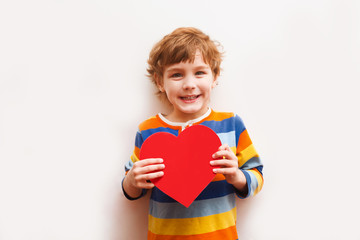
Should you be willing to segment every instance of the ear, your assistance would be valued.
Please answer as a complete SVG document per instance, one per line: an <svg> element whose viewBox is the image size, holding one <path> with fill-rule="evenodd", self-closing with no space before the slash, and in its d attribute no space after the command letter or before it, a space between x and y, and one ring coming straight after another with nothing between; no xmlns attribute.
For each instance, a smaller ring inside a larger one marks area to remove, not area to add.
<svg viewBox="0 0 360 240"><path fill-rule="evenodd" d="M218 76L214 77L213 82L211 88L212 86L212 89L216 87L218 84L218 80L217 82L218 77L216 77Z"/></svg>
<svg viewBox="0 0 360 240"><path fill-rule="evenodd" d="M157 83L157 86L160 91L160 92L164 92L164 89L162 85L163 84Z"/></svg>
<svg viewBox="0 0 360 240"><path fill-rule="evenodd" d="M157 74L154 74L154 76L156 83L157 86L160 91L160 92L164 92L163 84L160 80L160 79Z"/></svg>

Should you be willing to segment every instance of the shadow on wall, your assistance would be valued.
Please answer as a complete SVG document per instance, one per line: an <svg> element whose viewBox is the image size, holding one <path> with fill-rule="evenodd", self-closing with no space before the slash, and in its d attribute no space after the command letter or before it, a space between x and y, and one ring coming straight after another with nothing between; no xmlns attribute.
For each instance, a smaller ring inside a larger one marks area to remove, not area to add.
<svg viewBox="0 0 360 240"><path fill-rule="evenodd" d="M148 210L149 204L149 193L144 197L140 199L133 201L127 200L120 189L117 195L117 200L114 207L112 227L111 240L142 240L147 239Z"/></svg>
<svg viewBox="0 0 360 240"><path fill-rule="evenodd" d="M249 217L251 214L251 210L254 205L253 203L254 199L252 198L248 198L250 199L236 199L237 213L237 219L236 223L238 234L239 239L249 239L248 235L249 231L248 227Z"/></svg>

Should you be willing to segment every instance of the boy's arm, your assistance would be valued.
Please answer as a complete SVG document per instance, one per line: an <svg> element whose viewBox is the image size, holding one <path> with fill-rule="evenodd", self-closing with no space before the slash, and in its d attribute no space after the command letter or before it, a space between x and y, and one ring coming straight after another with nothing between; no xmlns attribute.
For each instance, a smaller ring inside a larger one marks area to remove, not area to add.
<svg viewBox="0 0 360 240"><path fill-rule="evenodd" d="M122 182L122 187L124 195L130 200L134 200L139 198L145 195L147 189L150 189L154 187L154 184L148 181L155 178L160 177L164 174L161 170L164 168L163 161L162 159L149 159L139 160L139 155L140 151L143 141L144 141L140 130L136 133L135 142L135 148L132 155L130 159L125 166L126 175Z"/></svg>
<svg viewBox="0 0 360 240"><path fill-rule="evenodd" d="M144 193L144 189L150 189L154 187L154 184L149 181L151 180L163 176L164 172L160 171L165 167L162 159L157 158L155 159L146 159L139 161L135 162L132 167L127 173L122 183L122 187L125 195L128 199L133 200L140 198Z"/></svg>
<svg viewBox="0 0 360 240"><path fill-rule="evenodd" d="M214 160L209 163L214 166L219 166L219 168L214 168L214 173L219 174L224 174L225 178L228 183L233 185L237 190L240 196L244 197L248 195L248 187L247 180L246 176L243 171L240 170L238 163L238 159L227 144L223 144L213 156Z"/></svg>
<svg viewBox="0 0 360 240"><path fill-rule="evenodd" d="M235 155L228 145L221 146L218 152L213 155L214 159L224 158L219 160L215 160L210 163L213 165L218 165L221 167L213 170L214 172L224 174L226 180L238 190L237 194L240 198L244 198L255 195L262 189L263 183L263 177L262 172L263 166L243 123L239 116L235 115L236 148Z"/></svg>
<svg viewBox="0 0 360 240"><path fill-rule="evenodd" d="M240 198L244 198L255 195L262 189L263 185L263 175L262 171L263 169L263 165L259 156L255 148L245 127L243 122L240 117L236 115L235 120L237 138L236 151L236 157L238 158L238 162L239 168L245 176L247 181L248 191L247 195L243 196L239 195Z"/></svg>

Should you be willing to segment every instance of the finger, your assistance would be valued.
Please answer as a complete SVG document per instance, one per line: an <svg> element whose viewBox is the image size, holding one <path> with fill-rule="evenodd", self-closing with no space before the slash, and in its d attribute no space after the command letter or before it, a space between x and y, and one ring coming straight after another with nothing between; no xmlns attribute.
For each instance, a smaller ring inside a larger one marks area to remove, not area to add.
<svg viewBox="0 0 360 240"><path fill-rule="evenodd" d="M236 173L237 169L238 168L214 168L213 171L214 173L228 175L228 174L232 174Z"/></svg>
<svg viewBox="0 0 360 240"><path fill-rule="evenodd" d="M143 175L145 175L149 173L159 171L165 168L165 165L163 164L157 164L155 165L150 165L142 167L136 166L133 167L130 171L131 171L133 175L142 180L143 179Z"/></svg>
<svg viewBox="0 0 360 240"><path fill-rule="evenodd" d="M145 180L151 180L162 177L163 175L164 177L164 173L163 171L160 171L151 173L145 175Z"/></svg>
<svg viewBox="0 0 360 240"><path fill-rule="evenodd" d="M150 180L161 177L165 174L164 173L163 171L156 171L158 172L153 172L145 174L140 174L136 175L135 179L137 183L138 182L144 182L148 180Z"/></svg>
<svg viewBox="0 0 360 240"><path fill-rule="evenodd" d="M222 160L222 159L220 160L215 160L210 162L211 165L214 166L230 167L238 167L238 163L237 162L226 159Z"/></svg>
<svg viewBox="0 0 360 240"><path fill-rule="evenodd" d="M163 159L161 158L147 158L149 159L145 159L135 162L134 164L140 167L147 166L147 165L156 164L163 163Z"/></svg>
<svg viewBox="0 0 360 240"><path fill-rule="evenodd" d="M165 167L165 165L163 164L156 164L154 165L149 165L141 168L138 173L141 174L146 174L152 172L163 170Z"/></svg>
<svg viewBox="0 0 360 240"><path fill-rule="evenodd" d="M221 158L225 158L224 157L228 159L234 159L234 154L230 151L225 150L221 150L219 151L215 153L214 153L212 157L215 159Z"/></svg>
<svg viewBox="0 0 360 240"><path fill-rule="evenodd" d="M230 148L228 144L224 144L219 147L219 151L224 150L230 150Z"/></svg>
<svg viewBox="0 0 360 240"><path fill-rule="evenodd" d="M151 182L145 182L139 185L141 186L138 187L145 189L152 189L155 185Z"/></svg>

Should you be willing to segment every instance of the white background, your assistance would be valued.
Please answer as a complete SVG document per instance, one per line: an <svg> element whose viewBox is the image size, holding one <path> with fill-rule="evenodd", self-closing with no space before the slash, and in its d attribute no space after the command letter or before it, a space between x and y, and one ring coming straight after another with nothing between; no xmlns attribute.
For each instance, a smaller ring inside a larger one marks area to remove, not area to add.
<svg viewBox="0 0 360 240"><path fill-rule="evenodd" d="M258 196L238 203L238 231L241 240L325 239L330 240L359 240L360 203L358 169L360 165L359 150L360 11L360 1L327 0L223 1L201 0L166 1L73 0L44 1L6 0L0 2L0 240L141 240L146 238L147 208L148 198L131 203L123 197L120 184L124 175L123 166L132 152L137 125L146 118L164 109L154 95L154 88L146 77L146 60L153 44L177 27L192 26L199 28L223 45L225 54L219 86L214 90L211 106L216 110L233 111L242 116L254 143L263 160L265 183L263 190Z"/></svg>

